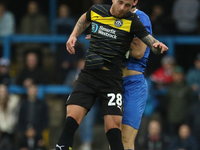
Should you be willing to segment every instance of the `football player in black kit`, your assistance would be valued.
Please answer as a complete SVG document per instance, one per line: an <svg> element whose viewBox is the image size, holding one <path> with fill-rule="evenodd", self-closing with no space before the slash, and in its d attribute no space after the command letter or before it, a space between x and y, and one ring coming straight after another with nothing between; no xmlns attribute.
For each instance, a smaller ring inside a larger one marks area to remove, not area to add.
<svg viewBox="0 0 200 150"><path fill-rule="evenodd" d="M129 48L134 36L136 36L149 46L153 52L158 54L162 53L168 49L167 46L155 39L148 33L136 14L130 12L130 11L135 0L112 0L114 4L110 5L95 4L85 13L80 17L75 27L66 44L67 49L70 54L75 54L75 50L74 47L78 37L91 23L91 35L90 44L86 54L86 60L84 69L82 70L66 103L67 114L63 130L56 146L56 150L70 150L72 149L74 134L81 122L83 118L91 108L97 98L99 101L100 108L104 117L105 131L111 150L124 150L121 138L121 132L120 127L123 113L122 90L122 69L125 63L125 55Z"/></svg>

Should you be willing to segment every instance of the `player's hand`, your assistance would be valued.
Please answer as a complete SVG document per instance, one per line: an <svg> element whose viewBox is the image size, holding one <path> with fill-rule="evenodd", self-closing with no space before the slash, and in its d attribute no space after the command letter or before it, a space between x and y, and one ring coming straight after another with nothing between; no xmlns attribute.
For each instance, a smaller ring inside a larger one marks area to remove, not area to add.
<svg viewBox="0 0 200 150"><path fill-rule="evenodd" d="M71 35L66 43L66 47L67 51L71 54L75 54L75 47L74 49L77 39L77 38L73 36L71 38Z"/></svg>
<svg viewBox="0 0 200 150"><path fill-rule="evenodd" d="M161 42L157 42L159 43L155 43L154 42L153 47L160 49L160 53L162 53L168 50L168 47L164 44Z"/></svg>
<svg viewBox="0 0 200 150"><path fill-rule="evenodd" d="M90 40L91 38L91 34L87 34L89 35L86 35L85 39Z"/></svg>

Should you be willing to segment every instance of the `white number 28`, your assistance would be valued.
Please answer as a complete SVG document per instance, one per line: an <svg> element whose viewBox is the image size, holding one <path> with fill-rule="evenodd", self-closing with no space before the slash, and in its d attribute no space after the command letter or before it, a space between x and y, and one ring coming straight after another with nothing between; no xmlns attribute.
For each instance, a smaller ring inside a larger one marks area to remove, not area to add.
<svg viewBox="0 0 200 150"><path fill-rule="evenodd" d="M111 97L108 103L108 106L116 106L117 105L119 107L123 106L122 105L122 95L119 93L115 95L114 93L110 93L106 95L109 97ZM117 99L116 100L116 101L113 100Z"/></svg>

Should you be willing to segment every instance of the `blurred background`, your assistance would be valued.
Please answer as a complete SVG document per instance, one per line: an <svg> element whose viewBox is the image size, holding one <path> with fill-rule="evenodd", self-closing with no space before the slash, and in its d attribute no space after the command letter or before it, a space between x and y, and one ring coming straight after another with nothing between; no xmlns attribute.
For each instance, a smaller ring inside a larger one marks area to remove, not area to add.
<svg viewBox="0 0 200 150"><path fill-rule="evenodd" d="M99 3L112 4L111 0L37 0L33 1L25 0L1 0L0 3L0 150L47 150L54 149L64 123L65 115L65 102L72 89L76 79L85 62L84 56L90 41L85 40L85 35L91 33L87 29L78 39L75 55L71 55L66 51L65 44L78 18L94 4ZM200 150L200 48L200 0L139 0L137 8L148 14L151 20L153 29L153 35L169 47L169 51L162 55L155 55L151 52L145 75L148 82L149 89L149 93L145 110L139 132L135 142L135 150L163 150L167 149L186 150ZM97 102L85 118L75 136L74 150L93 150L108 149L108 144L104 133L103 120L98 108Z"/></svg>

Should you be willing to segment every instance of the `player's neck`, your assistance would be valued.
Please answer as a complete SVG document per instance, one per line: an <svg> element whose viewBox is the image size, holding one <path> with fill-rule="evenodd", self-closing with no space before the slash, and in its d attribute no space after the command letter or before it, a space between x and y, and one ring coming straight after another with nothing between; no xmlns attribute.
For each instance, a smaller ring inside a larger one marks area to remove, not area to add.
<svg viewBox="0 0 200 150"><path fill-rule="evenodd" d="M136 6L135 8L134 6L131 10L132 13L137 10Z"/></svg>

